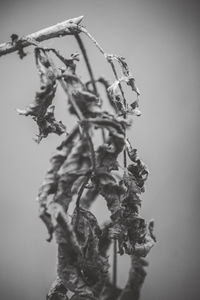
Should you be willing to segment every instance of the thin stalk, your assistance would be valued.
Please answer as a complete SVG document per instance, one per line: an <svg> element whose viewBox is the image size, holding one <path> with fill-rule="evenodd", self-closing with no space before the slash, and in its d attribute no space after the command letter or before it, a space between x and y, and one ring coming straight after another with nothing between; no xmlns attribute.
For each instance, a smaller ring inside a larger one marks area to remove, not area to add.
<svg viewBox="0 0 200 300"><path fill-rule="evenodd" d="M82 30L80 31L86 34L93 42L102 54L105 55L105 51L103 49L96 40L84 27L80 26L79 25L79 29Z"/></svg>
<svg viewBox="0 0 200 300"><path fill-rule="evenodd" d="M84 180L78 192L78 195L76 201L76 208L77 216L75 225L76 231L78 227L79 218L80 208L80 203L81 197L85 188L85 187L89 180L91 176L91 172L89 171L87 175L86 175Z"/></svg>
<svg viewBox="0 0 200 300"><path fill-rule="evenodd" d="M84 58L88 71L90 77L90 81L93 87L93 92L94 92L96 96L100 96L99 95L97 88L96 81L94 77L94 76L88 56L84 45L80 36L81 35L76 34L75 37L80 48ZM106 140L104 129L101 129L102 134L102 138L105 143L105 138Z"/></svg>
<svg viewBox="0 0 200 300"><path fill-rule="evenodd" d="M107 60L108 62L111 66L113 72L115 76L116 80L118 80L118 78L117 74L116 69L112 61L111 60L106 58L107 56L106 52L103 49L96 40L84 27L80 26L79 25L80 30L88 36L96 46L99 50L104 56ZM126 102L123 90L121 85L119 82L119 87L123 98L125 107L126 107Z"/></svg>
<svg viewBox="0 0 200 300"><path fill-rule="evenodd" d="M88 142L90 150L91 156L92 165L93 173L97 172L96 171L96 161L94 148L91 137L90 136L88 131L86 129L86 135Z"/></svg>
<svg viewBox="0 0 200 300"><path fill-rule="evenodd" d="M113 287L116 288L117 286L117 241L118 240L114 239L113 248Z"/></svg>
<svg viewBox="0 0 200 300"><path fill-rule="evenodd" d="M116 287L117 281L117 242L118 241L114 240L113 251L113 286ZM107 56L105 52L95 39L86 29L81 26L81 31L87 35L92 41L103 55L104 55L105 58L107 58ZM119 80L115 66L111 59L107 59L108 63L110 64L116 80ZM127 105L126 102L125 95L120 82L119 83L119 88L123 99L125 110ZM126 170L127 164L127 160L126 151L125 148L123 152L124 167ZM124 119L126 119L126 113L124 113Z"/></svg>
<svg viewBox="0 0 200 300"><path fill-rule="evenodd" d="M91 174L90 170L87 175L86 174L85 179L82 184L79 190L78 195L76 201L76 207L77 211L79 210L80 206L80 200L86 185L87 184L89 179L91 175Z"/></svg>
<svg viewBox="0 0 200 300"><path fill-rule="evenodd" d="M127 166L127 158L126 149L124 149L123 154L123 161L124 167L126 170Z"/></svg>
<svg viewBox="0 0 200 300"><path fill-rule="evenodd" d="M93 88L94 93L98 96L98 93L96 84L93 73L86 50L81 38L77 33L75 36L75 37L80 48L82 53L88 70L90 77Z"/></svg>

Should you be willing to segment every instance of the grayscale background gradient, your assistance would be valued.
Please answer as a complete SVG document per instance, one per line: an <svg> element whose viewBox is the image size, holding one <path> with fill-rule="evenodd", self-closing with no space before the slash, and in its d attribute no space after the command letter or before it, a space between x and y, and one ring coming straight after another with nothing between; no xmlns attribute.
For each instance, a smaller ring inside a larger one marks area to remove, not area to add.
<svg viewBox="0 0 200 300"><path fill-rule="evenodd" d="M6 0L0 2L0 42L7 41L13 32L21 36L72 17L84 15L84 23L88 29L96 38L107 52L123 55L127 60L135 76L138 87L141 91L140 106L143 116L134 119L133 129L127 133L141 156L151 171L143 198L142 214L147 220L153 217L156 222L156 231L158 242L148 257L149 262L148 273L141 295L142 300L199 300L200 256L199 228L200 150L199 120L200 108L200 44L199 31L200 5L198 0L122 0L103 1L73 0L20 0L16 1ZM38 205L35 200L39 186L49 165L49 158L62 137L51 136L37 145L32 139L38 130L31 118L18 117L15 108L23 108L32 102L39 83L33 57L30 53L22 62L15 53L0 58L0 94L1 98L0 121L0 260L0 299L5 300L37 300L44 299L52 281L55 277L56 261L56 250L55 243L48 244L45 240L47 233L44 226L38 217ZM83 37L95 72L95 76L104 75L112 81L114 79L110 69L101 55L86 37ZM46 45L56 46L67 55L80 50L71 36L58 40L52 40ZM66 115L66 98L59 88L56 96L58 116L68 123L69 131L74 120ZM119 257L118 282L121 287L125 284L128 274L129 260L127 256ZM98 220L104 219L107 215L104 200L100 200L95 205L94 209L98 214ZM88 74L82 61L78 70L84 80L88 79Z"/></svg>

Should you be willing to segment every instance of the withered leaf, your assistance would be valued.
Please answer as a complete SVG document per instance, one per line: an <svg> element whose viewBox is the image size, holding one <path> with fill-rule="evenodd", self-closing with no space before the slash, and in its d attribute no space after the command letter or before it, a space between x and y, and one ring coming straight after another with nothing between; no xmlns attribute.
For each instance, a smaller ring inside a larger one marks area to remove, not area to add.
<svg viewBox="0 0 200 300"><path fill-rule="evenodd" d="M83 257L81 264L81 268L84 280L91 286L93 286L94 293L97 294L99 291L99 285L103 285L104 279L108 271L109 264L107 258L101 255L99 247L99 242L101 235L101 230L99 226L96 218L91 212L81 208L75 210L72 220L72 224L82 251Z"/></svg>
<svg viewBox="0 0 200 300"><path fill-rule="evenodd" d="M40 142L41 139L48 136L49 133L55 133L59 135L65 132L65 127L62 123L55 120L54 113L54 106L51 106L53 99L55 95L57 85L56 84L56 77L54 73L51 68L50 62L41 49L35 48L36 63L38 70L40 78L40 91L36 93L34 103L30 104L25 110L17 110L20 115L29 116L29 115L33 117L37 124L39 129L39 132L37 141Z"/></svg>
<svg viewBox="0 0 200 300"><path fill-rule="evenodd" d="M81 271L79 266L83 259L81 249L77 240L75 234L66 214L63 208L60 204L52 202L49 206L49 211L51 215L52 219L53 225L54 223L56 240L58 244L58 256L57 271L58 277L65 289L68 289L78 295L86 298L96 300L96 298L94 297L92 289L86 285L82 277Z"/></svg>
<svg viewBox="0 0 200 300"><path fill-rule="evenodd" d="M49 203L49 195L53 195L53 201L61 204L66 211L72 199L72 187L77 179L84 176L89 169L91 164L90 159L88 152L88 142L81 139L74 146L74 143L63 143L62 150L58 150L56 154L52 157L51 162L51 167L47 173L44 181L40 188L38 196L38 200L40 205L40 217L44 222L51 236L52 230L51 218L49 216L48 208L51 201ZM82 153L82 155L79 154Z"/></svg>
<svg viewBox="0 0 200 300"><path fill-rule="evenodd" d="M130 85L133 91L136 92L137 95L140 95L140 93L138 89L135 84L135 80L129 69L124 57L111 54L107 54L106 57L108 61L112 61L115 60L120 64L122 71L123 75L127 78L128 78L128 83L126 84Z"/></svg>
<svg viewBox="0 0 200 300"><path fill-rule="evenodd" d="M125 105L123 97L120 90L121 84L123 82L132 87L132 84L133 78L131 77L124 76L114 82L111 86L109 86L107 90L112 100L117 112L121 112L122 114L126 114L130 112L131 112L137 116L140 116L141 114L141 113L138 108L139 107L138 103L138 99L129 105L127 102L126 105ZM134 88L131 88L135 91L138 91ZM137 92L137 96L139 95L138 92Z"/></svg>
<svg viewBox="0 0 200 300"><path fill-rule="evenodd" d="M39 143L42 139L42 138L46 138L50 133L54 133L58 135L60 135L66 132L66 128L64 124L60 121L57 121L55 118L54 114L55 106L51 105L53 106L48 107L48 108L44 117L44 118L39 121L38 119L39 131L38 138L35 140Z"/></svg>
<svg viewBox="0 0 200 300"><path fill-rule="evenodd" d="M95 94L89 91L88 91L87 87L83 84L80 78L76 75L75 70L71 70L71 69L68 65L66 69L62 74L62 76L66 84L68 92L71 98L76 104L83 115L85 117L94 117L101 113L101 111L99 99ZM69 103L69 111L73 114L77 114L76 110L74 108L70 102Z"/></svg>

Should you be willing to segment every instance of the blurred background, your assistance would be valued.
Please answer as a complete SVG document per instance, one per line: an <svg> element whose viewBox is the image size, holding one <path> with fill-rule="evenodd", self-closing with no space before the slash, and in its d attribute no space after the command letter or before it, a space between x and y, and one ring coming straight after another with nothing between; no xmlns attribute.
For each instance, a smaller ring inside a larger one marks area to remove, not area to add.
<svg viewBox="0 0 200 300"><path fill-rule="evenodd" d="M2 0L0 12L0 42L8 41L11 34L16 33L21 36L70 18L85 15L83 23L108 53L114 53L125 56L132 70L141 93L140 104L142 116L134 119L133 129L127 133L142 159L149 166L150 174L143 197L142 214L147 220L153 217L156 223L156 234L159 241L148 256L149 263L148 274L141 295L141 300L198 300L200 271L199 256L200 249L199 236L199 191L200 147L199 124L200 102L199 98L200 58L200 46L199 29L200 5L198 0L138 0L108 1L30 0ZM37 145L33 140L37 129L32 119L18 116L15 108L23 108L33 101L39 83L31 48L27 48L29 55L21 61L15 53L0 58L0 89L1 93L0 126L0 136L1 140L0 157L0 289L1 300L33 300L44 299L56 272L56 251L55 242L48 244L45 240L47 236L46 229L38 217L38 205L35 200L38 190L49 164L49 158L63 137L51 136ZM85 36L83 38L97 79L102 74L113 82L114 78L110 69L103 57ZM52 40L45 44L56 48L67 56L79 49L73 37L65 37L58 40ZM59 87L56 95L57 115L67 123L67 129L72 128L74 120L68 116L65 95ZM119 258L118 271L118 285L124 286L128 275L129 259L126 255ZM104 200L100 199L94 207L100 221L108 216ZM79 63L78 72L85 81L89 78L83 61Z"/></svg>

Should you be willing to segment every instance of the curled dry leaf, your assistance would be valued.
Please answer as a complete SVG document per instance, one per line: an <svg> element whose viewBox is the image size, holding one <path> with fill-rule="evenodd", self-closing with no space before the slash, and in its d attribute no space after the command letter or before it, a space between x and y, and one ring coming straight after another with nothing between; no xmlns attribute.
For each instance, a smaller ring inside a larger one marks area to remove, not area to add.
<svg viewBox="0 0 200 300"><path fill-rule="evenodd" d="M86 285L82 275L80 262L82 262L83 258L82 252L75 234L73 228L69 222L66 214L61 204L52 203L50 208L52 217L55 224L55 233L56 239L58 246L58 253L57 272L58 276L62 282L66 289L68 289L78 295L90 299L96 300L96 297L94 297L93 291L90 286Z"/></svg>
<svg viewBox="0 0 200 300"><path fill-rule="evenodd" d="M38 70L40 78L40 91L36 93L34 103L30 104L25 110L17 110L20 115L29 116L29 115L33 117L37 124L39 129L38 139L36 141L40 143L41 139L47 137L49 133L55 133L59 135L65 132L65 127L61 121L56 121L54 113L55 106L51 106L54 97L56 92L56 77L54 73L51 68L50 62L43 52L43 51L36 47L35 51L36 63Z"/></svg>
<svg viewBox="0 0 200 300"><path fill-rule="evenodd" d="M113 104L115 107L117 112L122 114L131 113L137 116L139 116L142 114L141 113L138 108L139 107L138 100L138 99L129 105L126 102L126 105L125 105L123 97L120 90L121 84L122 83L124 82L125 83L132 88L133 91L136 92L136 93L138 97L139 93L137 89L136 89L134 84L134 89L133 90L132 85L133 78L131 77L124 76L114 82L111 86L109 86L107 90L112 100Z"/></svg>
<svg viewBox="0 0 200 300"><path fill-rule="evenodd" d="M84 279L89 285L93 287L94 295L98 296L104 284L105 278L107 275L109 266L108 261L108 257L104 256L100 248L100 243L102 232L99 226L96 218L91 212L81 208L75 210L72 220L72 224L82 251L83 257L81 264L81 268Z"/></svg>
<svg viewBox="0 0 200 300"><path fill-rule="evenodd" d="M84 117L88 118L89 117L94 117L101 113L100 104L99 98L93 93L89 91L88 90L79 77L76 75L75 70L74 60L78 60L77 59L76 55L74 59L74 57L72 58L73 64L70 60L66 61L66 69L62 71L62 76L66 84L67 89L70 96L73 102L75 102ZM72 114L76 114L77 116L77 112L73 107L72 103L69 103L69 110Z"/></svg>
<svg viewBox="0 0 200 300"><path fill-rule="evenodd" d="M128 80L127 84L131 86L132 89L139 97L140 93L138 89L135 84L135 80L129 69L124 57L111 54L105 54L106 58L109 62L112 61L116 60L119 64L121 67L123 75L128 79Z"/></svg>

